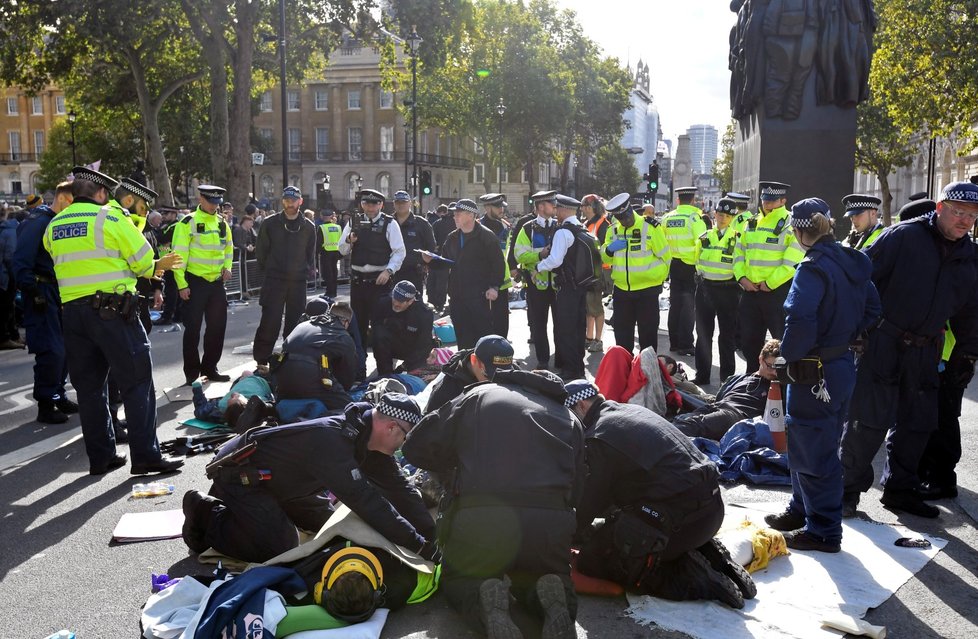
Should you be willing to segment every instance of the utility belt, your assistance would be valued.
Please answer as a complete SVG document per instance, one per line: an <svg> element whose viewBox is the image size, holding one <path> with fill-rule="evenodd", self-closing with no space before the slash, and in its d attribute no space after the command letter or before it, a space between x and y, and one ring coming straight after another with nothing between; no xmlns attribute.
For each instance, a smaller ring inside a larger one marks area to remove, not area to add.
<svg viewBox="0 0 978 639"><path fill-rule="evenodd" d="M351 284L369 284L376 285L376 281L379 275L385 271L369 272L364 272L351 270L350 275Z"/></svg>
<svg viewBox="0 0 978 639"><path fill-rule="evenodd" d="M35 281L40 284L57 285L57 279L53 277L36 273L35 274Z"/></svg>
<svg viewBox="0 0 978 639"><path fill-rule="evenodd" d="M520 492L512 492L503 491L491 493L459 495L453 498L452 507L456 509L479 507L495 507L499 506L549 509L553 510L568 511L572 510L567 497L562 495L546 493Z"/></svg>
<svg viewBox="0 0 978 639"><path fill-rule="evenodd" d="M208 479L225 483L248 485L263 480L261 473L265 473L265 480L271 480L271 473L267 471L260 471L248 465L251 456L257 451L258 442L253 440L238 448L234 448L241 440L247 438L247 433L234 437L218 451L217 456L205 468L205 474ZM227 448L231 448L230 452L223 452Z"/></svg>
<svg viewBox="0 0 978 639"><path fill-rule="evenodd" d="M332 388L334 382L328 357L323 353L317 358L313 356L303 354L287 353L274 353L273 360L270 364L270 372L277 373L286 362L304 363L317 368L320 372L320 381L324 388Z"/></svg>
<svg viewBox="0 0 978 639"><path fill-rule="evenodd" d="M875 328L885 334L897 339L906 347L911 347L922 348L928 346L939 346L943 343L944 335L928 336L917 335L901 329L884 318L881 318Z"/></svg>
<svg viewBox="0 0 978 639"><path fill-rule="evenodd" d="M713 280L707 279L700 274L697 274L697 279L698 283L704 285L709 288L722 288L739 287L739 283L733 278L725 280Z"/></svg>
<svg viewBox="0 0 978 639"><path fill-rule="evenodd" d="M788 363L781 357L777 358L774 366L777 372L778 380L783 384L797 384L810 386L812 394L818 399L828 403L831 399L826 388L823 363L836 359L853 350L849 344L845 344L821 349L817 349L802 359Z"/></svg>
<svg viewBox="0 0 978 639"><path fill-rule="evenodd" d="M89 306L98 312L101 319L108 320L119 318L128 321L138 316L138 297L129 291L119 294L99 291L94 294L70 301L68 305L84 305Z"/></svg>

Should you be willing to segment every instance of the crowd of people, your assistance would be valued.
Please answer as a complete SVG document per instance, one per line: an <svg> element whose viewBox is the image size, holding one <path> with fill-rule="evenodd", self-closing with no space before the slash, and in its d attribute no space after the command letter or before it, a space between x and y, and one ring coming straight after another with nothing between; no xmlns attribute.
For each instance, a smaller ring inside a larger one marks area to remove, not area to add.
<svg viewBox="0 0 978 639"><path fill-rule="evenodd" d="M389 541L441 566L439 585L461 616L490 637L519 637L508 608L516 601L541 618L544 637L576 637L572 547L579 572L668 599L715 599L738 609L757 592L749 575L715 538L725 514L717 470L691 438L719 439L734 423L760 415L772 383L785 383L792 496L785 512L765 518L793 550L839 552L843 518L856 515L860 495L873 484L872 458L886 439L882 502L887 508L929 518L940 513L928 500L955 496L961 400L978 356L978 258L971 233L978 215L978 184L948 183L937 202L921 199L905 206L899 223L882 228L878 198L854 193L841 202L854 231L843 243L836 242L831 206L817 197L802 198L788 208L789 184L760 182L756 213L745 195L728 193L709 215L696 205L696 188L677 188L678 207L660 216L640 195L574 198L550 190L534 193L532 213L511 221L504 196L496 192L439 206L429 220L414 213L408 192L393 194L393 214L384 213L387 195L367 188L357 195L358 210L342 225L332 213L311 219L296 186L283 189L280 212L230 225L222 187L201 184L197 209L180 217L151 211L156 194L143 184L78 167L50 207L39 201L19 227L0 222L4 314L15 287L23 293L27 345L37 360L34 391L40 421L58 423L78 411L93 476L127 464L115 445L127 437L134 474L174 472L183 462L160 454L147 311L175 295L183 325L183 369L199 418L227 423L237 432L208 465L209 493L186 492L184 539L194 553L211 548L245 561L264 562L299 545L300 531L318 531L343 503ZM227 323L227 287L235 251L255 256L264 278L253 350L256 365L220 399L205 397L200 380L232 381L218 369ZM633 372L589 377L584 358L605 349L601 330L607 322L615 335L602 366L621 361L669 396L662 406L623 400ZM360 619L383 602L373 547L350 570L366 579L362 597L345 601L342 618ZM510 302L524 295L532 350L526 366L517 365L509 335ZM659 351L660 298L667 284L669 350L694 361L692 381L681 382L682 363ZM419 490L405 474L421 468L434 483L440 513L437 530ZM441 315L450 319L458 351L442 348L432 331ZM336 299L337 264L349 259L350 302ZM721 388L704 400L699 387L710 385L716 328ZM306 300L306 283L318 274L327 288L323 296ZM397 392L369 391L378 378L397 384ZM321 598L340 583L324 568ZM126 427L113 420L112 401L125 405ZM77 394L77 405L64 394L69 374ZM4 347L21 340L11 331Z"/></svg>

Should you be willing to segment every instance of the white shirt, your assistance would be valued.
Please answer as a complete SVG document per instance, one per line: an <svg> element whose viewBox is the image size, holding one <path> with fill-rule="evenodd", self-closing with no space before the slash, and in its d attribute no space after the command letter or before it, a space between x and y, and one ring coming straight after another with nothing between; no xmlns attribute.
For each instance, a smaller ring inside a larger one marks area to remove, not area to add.
<svg viewBox="0 0 978 639"><path fill-rule="evenodd" d="M386 269L394 273L398 271L406 256L406 251L399 225L394 219L386 227L386 238L391 248L391 255L386 265L373 265L351 266L351 269L360 272L379 272ZM352 228L352 220L344 228L339 239L339 245L338 249L341 255L346 256L351 253L353 246L347 240ZM378 222L381 212L370 221L370 225Z"/></svg>
<svg viewBox="0 0 978 639"><path fill-rule="evenodd" d="M537 264L537 269L539 272L546 271L551 271L561 266L567 251L574 242L574 233L568 229L564 228L558 228L553 238L549 255ZM581 226L581 223L575 216L571 216L559 224L569 223L573 225Z"/></svg>

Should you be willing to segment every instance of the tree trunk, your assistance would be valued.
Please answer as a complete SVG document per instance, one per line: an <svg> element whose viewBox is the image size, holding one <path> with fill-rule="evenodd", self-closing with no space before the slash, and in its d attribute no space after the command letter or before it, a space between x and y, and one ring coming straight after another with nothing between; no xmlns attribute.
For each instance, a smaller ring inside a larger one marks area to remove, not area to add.
<svg viewBox="0 0 978 639"><path fill-rule="evenodd" d="M144 149L148 175L154 189L158 191L158 201L162 203L173 204L174 200L164 155L162 141L160 136L158 119L160 108L163 102L172 92L162 92L160 98L155 101L151 99L147 85L146 76L137 52L130 47L126 52L126 56L133 74L143 123Z"/></svg>
<svg viewBox="0 0 978 639"><path fill-rule="evenodd" d="M228 76L223 47L212 38L208 38L202 44L210 69L210 140L209 151L214 183L220 185L226 184L228 179L227 161L229 156L228 114Z"/></svg>
<svg viewBox="0 0 978 639"><path fill-rule="evenodd" d="M233 87L229 117L229 133L228 178L227 184L228 196L237 210L242 210L248 203L248 196L251 186L251 151L250 146L252 69L254 49L254 33L256 14L259 3L246 0L236 0L235 42L236 48L232 57ZM283 139L283 151L285 143Z"/></svg>
<svg viewBox="0 0 978 639"><path fill-rule="evenodd" d="M878 171L877 178L880 184L882 194L881 215L884 226L891 226L891 216L892 194L888 182L889 172Z"/></svg>
<svg viewBox="0 0 978 639"><path fill-rule="evenodd" d="M536 185L536 181L534 161L533 153L528 151L526 162L526 175L528 183L529 191L531 195L537 191Z"/></svg>

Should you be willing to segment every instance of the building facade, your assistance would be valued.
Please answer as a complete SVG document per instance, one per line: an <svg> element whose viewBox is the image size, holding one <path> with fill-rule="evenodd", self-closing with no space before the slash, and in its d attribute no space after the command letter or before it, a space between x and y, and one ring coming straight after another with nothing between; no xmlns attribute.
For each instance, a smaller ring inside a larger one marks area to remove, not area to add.
<svg viewBox="0 0 978 639"><path fill-rule="evenodd" d="M628 125L622 137L621 145L633 155L634 164L640 175L646 173L650 164L658 159L659 143L662 137L659 114L650 91L649 66L640 60L637 65L630 97L630 106L624 117ZM660 165L660 183L662 181Z"/></svg>
<svg viewBox="0 0 978 639"><path fill-rule="evenodd" d="M46 148L50 129L56 121L67 114L63 90L50 86L31 96L18 87L8 87L2 91L3 103L0 107L0 199L10 202L23 200L29 193L36 192L40 158Z"/></svg>
<svg viewBox="0 0 978 639"><path fill-rule="evenodd" d="M718 148L718 131L714 126L706 124L695 124L688 128L686 134L689 138L691 167L693 173L708 175L713 175L714 163L717 158Z"/></svg>

